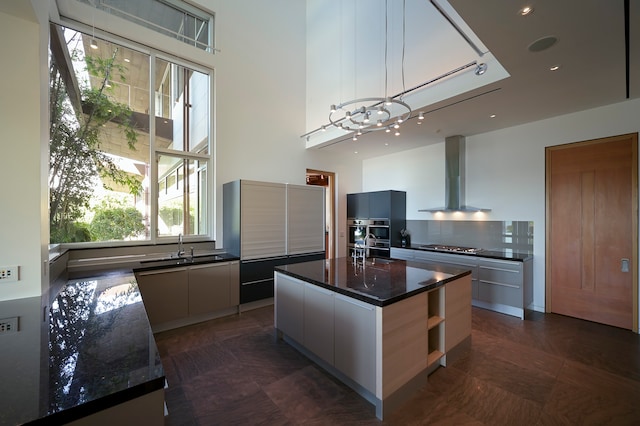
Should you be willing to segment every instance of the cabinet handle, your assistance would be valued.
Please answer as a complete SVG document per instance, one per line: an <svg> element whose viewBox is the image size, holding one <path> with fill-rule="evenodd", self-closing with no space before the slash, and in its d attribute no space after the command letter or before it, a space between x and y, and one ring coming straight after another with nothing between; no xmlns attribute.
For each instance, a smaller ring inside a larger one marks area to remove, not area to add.
<svg viewBox="0 0 640 426"><path fill-rule="evenodd" d="M498 282L485 280L480 280L481 283L496 285L513 288L519 289L520 287L519 285L515 285Z"/></svg>
<svg viewBox="0 0 640 426"><path fill-rule="evenodd" d="M519 273L519 271L515 270L502 268L492 267L480 266L481 269L491 270L498 271L514 273Z"/></svg>

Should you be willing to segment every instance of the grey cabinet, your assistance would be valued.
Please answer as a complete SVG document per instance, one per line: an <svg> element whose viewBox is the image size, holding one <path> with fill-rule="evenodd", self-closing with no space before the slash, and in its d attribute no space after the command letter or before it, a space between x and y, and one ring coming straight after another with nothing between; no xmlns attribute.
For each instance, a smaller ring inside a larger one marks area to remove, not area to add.
<svg viewBox="0 0 640 426"><path fill-rule="evenodd" d="M239 262L226 262L210 264L193 266L189 267L188 276L188 282L189 316L204 314L239 305Z"/></svg>
<svg viewBox="0 0 640 426"><path fill-rule="evenodd" d="M519 317L524 320L525 311L533 302L533 267L531 258L521 261L514 261L484 257L432 252L419 250L392 248L391 253L392 258L425 262L471 270L472 276L472 305Z"/></svg>
<svg viewBox="0 0 640 426"><path fill-rule="evenodd" d="M352 194L347 194L347 218L365 219L369 218L369 193L354 193Z"/></svg>
<svg viewBox="0 0 640 426"><path fill-rule="evenodd" d="M479 293L477 299L487 303L518 307L523 307L524 264L521 262L517 262L486 260L479 260Z"/></svg>
<svg viewBox="0 0 640 426"><path fill-rule="evenodd" d="M287 215L286 219L287 227L287 255L294 255L324 251L325 247L325 203L324 188L319 186L297 185L287 185Z"/></svg>
<svg viewBox="0 0 640 426"><path fill-rule="evenodd" d="M167 270L147 271L136 274L136 280L141 293L149 321L152 326L168 322L179 320L187 317L189 312L188 283L188 271L186 267Z"/></svg>
<svg viewBox="0 0 640 426"><path fill-rule="evenodd" d="M239 302L239 262L233 261L167 269L139 272L135 274L149 320L152 327L167 324L186 325L190 318L196 319L220 311L237 306Z"/></svg>
<svg viewBox="0 0 640 426"><path fill-rule="evenodd" d="M273 266L298 262L302 259L312 260L325 257L325 199L324 188L316 186L296 185L244 180L237 180L223 184L223 248L228 252L241 258L240 275L240 303L244 304L273 297Z"/></svg>

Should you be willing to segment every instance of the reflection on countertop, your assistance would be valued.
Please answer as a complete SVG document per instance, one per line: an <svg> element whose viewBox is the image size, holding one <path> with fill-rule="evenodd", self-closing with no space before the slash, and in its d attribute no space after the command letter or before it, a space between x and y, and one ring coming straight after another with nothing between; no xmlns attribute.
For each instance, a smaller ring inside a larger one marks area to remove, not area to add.
<svg viewBox="0 0 640 426"><path fill-rule="evenodd" d="M1 336L3 352L11 352L14 359L0 363L0 373L3 379L3 389L24 389L24 380L33 385L19 395L20 404L14 404L15 398L0 398L0 424L16 424L34 421L65 423L163 388L164 384L164 371L134 276L131 272L107 274L89 279L69 281L51 303L45 323L41 322L41 297L30 298L28 303L23 299L0 302L0 311L20 318L20 330L12 335ZM28 366L23 363L22 356L32 360Z"/></svg>
<svg viewBox="0 0 640 426"><path fill-rule="evenodd" d="M420 263L396 259L376 258L369 258L364 261L355 261L350 257L312 261L275 267L276 271L317 285L356 299L378 306L386 306L412 296L421 292L431 290L470 273L470 271L440 264Z"/></svg>

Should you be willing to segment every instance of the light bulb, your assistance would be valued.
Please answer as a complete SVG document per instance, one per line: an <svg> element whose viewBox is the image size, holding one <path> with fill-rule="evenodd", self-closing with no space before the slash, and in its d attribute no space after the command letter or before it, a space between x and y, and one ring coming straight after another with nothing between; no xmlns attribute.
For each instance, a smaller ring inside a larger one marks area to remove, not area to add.
<svg viewBox="0 0 640 426"><path fill-rule="evenodd" d="M97 43L95 39L92 39L90 45L91 48L94 49L98 49L98 47Z"/></svg>

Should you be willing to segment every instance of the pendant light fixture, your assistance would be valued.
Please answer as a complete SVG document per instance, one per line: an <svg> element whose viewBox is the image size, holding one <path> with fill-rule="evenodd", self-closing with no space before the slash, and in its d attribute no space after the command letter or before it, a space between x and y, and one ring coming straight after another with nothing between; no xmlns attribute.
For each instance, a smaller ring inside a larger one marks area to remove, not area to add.
<svg viewBox="0 0 640 426"><path fill-rule="evenodd" d="M388 75L387 67L388 45L388 0L385 0L385 47L384 51L385 87L385 96L360 98L336 104L330 105L329 123L348 132L354 132L353 140L357 140L357 136L374 131L383 130L390 132L394 127L396 136L400 135L399 129L401 123L408 120L411 116L412 110L410 106L402 100L402 96L391 96L387 95ZM404 60L405 42L406 0L403 0L402 55L402 81L404 94Z"/></svg>

